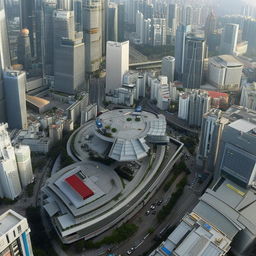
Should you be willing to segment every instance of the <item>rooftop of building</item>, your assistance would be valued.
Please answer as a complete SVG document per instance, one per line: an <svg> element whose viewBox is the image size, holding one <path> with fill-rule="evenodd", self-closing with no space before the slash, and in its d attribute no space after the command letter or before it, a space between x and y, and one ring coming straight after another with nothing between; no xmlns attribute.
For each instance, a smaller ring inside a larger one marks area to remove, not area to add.
<svg viewBox="0 0 256 256"><path fill-rule="evenodd" d="M160 139L166 137L166 121L164 115L159 115L141 110L142 109L119 109L111 111L106 112L99 116L96 121L95 128L95 135L104 141L112 143L111 149L109 153L109 157L118 161L131 161L140 159L146 156L149 149L149 147L146 142L147 139L152 141L156 138Z"/></svg>
<svg viewBox="0 0 256 256"><path fill-rule="evenodd" d="M246 189L239 186L233 182L225 178L221 178L216 184L213 189L207 189L207 190L200 199L200 201L192 211L204 219L209 223L225 234L228 238L232 240L240 230L245 230L250 233L254 236L256 235L256 215L254 214L256 210L256 200L255 189L253 188Z"/></svg>
<svg viewBox="0 0 256 256"><path fill-rule="evenodd" d="M26 100L32 104L39 108L42 108L50 104L50 101L39 97L30 95L26 95Z"/></svg>
<svg viewBox="0 0 256 256"><path fill-rule="evenodd" d="M256 123L256 111L247 108L241 107L243 106L232 105L227 111L223 113L223 117L224 117L230 120L230 122L234 122L240 119L242 119L246 120L251 123ZM236 124L242 124L238 122L234 124L236 128Z"/></svg>
<svg viewBox="0 0 256 256"><path fill-rule="evenodd" d="M10 210L7 211L0 216L0 235L3 235L18 224L20 221L24 219L24 217L23 217L17 213L10 209Z"/></svg>
<svg viewBox="0 0 256 256"><path fill-rule="evenodd" d="M220 98L225 97L225 98L230 96L226 93L219 92L215 91L207 91L208 95L212 98Z"/></svg>
<svg viewBox="0 0 256 256"><path fill-rule="evenodd" d="M231 240L226 237L225 234L196 214L192 213L185 216L177 227L169 236L166 241L163 242L156 251L149 256L159 256L172 255L181 256L185 255L202 256L217 256L224 255L230 248Z"/></svg>
<svg viewBox="0 0 256 256"><path fill-rule="evenodd" d="M211 58L211 63L212 63L219 66L220 67L224 67L222 66L229 67L242 67L243 65L240 61L233 56L231 55L219 55L221 56L216 56Z"/></svg>
<svg viewBox="0 0 256 256"><path fill-rule="evenodd" d="M98 209L111 201L116 196L120 193L122 185L120 179L116 173L109 168L103 168L103 166L99 164L88 163L85 165L77 165L74 167L64 168L51 177L47 182L47 186L58 198L57 203L58 201L67 206L68 212L59 216L58 219L63 229L64 229L68 226L72 226L69 222L74 222L73 218L69 213L75 216L87 215L88 219L92 215L96 214ZM57 211L59 211L55 201L49 200L44 206L44 207L50 216L55 215Z"/></svg>

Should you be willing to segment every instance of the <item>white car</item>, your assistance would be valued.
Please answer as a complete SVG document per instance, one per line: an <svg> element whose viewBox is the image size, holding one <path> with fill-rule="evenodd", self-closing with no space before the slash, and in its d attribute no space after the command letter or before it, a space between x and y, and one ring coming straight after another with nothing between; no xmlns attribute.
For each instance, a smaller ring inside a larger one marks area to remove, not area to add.
<svg viewBox="0 0 256 256"><path fill-rule="evenodd" d="M151 205L150 209L153 210L155 209L155 205Z"/></svg>
<svg viewBox="0 0 256 256"><path fill-rule="evenodd" d="M131 249L130 251L129 249L126 253L128 254L126 255L131 255L132 253Z"/></svg>

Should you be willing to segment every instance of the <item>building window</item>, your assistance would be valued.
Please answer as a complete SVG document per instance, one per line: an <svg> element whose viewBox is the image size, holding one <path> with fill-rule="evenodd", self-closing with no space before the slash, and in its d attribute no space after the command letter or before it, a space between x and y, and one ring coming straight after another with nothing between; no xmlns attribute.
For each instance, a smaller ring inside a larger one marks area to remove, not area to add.
<svg viewBox="0 0 256 256"><path fill-rule="evenodd" d="M6 235L7 242L10 243L9 237L10 236Z"/></svg>
<svg viewBox="0 0 256 256"><path fill-rule="evenodd" d="M18 229L18 233L21 233L21 225L19 225L17 229Z"/></svg>
<svg viewBox="0 0 256 256"><path fill-rule="evenodd" d="M16 237L16 233L14 229L13 232L14 237Z"/></svg>

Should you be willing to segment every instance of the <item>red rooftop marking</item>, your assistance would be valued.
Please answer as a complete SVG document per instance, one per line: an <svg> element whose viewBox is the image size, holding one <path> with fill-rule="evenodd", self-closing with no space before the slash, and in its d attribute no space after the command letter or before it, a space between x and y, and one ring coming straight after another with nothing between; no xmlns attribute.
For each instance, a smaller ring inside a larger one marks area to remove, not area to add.
<svg viewBox="0 0 256 256"><path fill-rule="evenodd" d="M65 179L66 182L80 195L83 199L84 200L94 195L94 192L87 186L84 183L78 176L74 174L74 175L71 176Z"/></svg>

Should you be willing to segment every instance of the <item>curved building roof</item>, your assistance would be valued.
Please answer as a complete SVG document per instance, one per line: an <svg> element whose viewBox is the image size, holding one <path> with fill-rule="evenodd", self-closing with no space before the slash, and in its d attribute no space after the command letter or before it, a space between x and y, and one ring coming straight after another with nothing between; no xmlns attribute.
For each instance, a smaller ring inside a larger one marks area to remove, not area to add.
<svg viewBox="0 0 256 256"><path fill-rule="evenodd" d="M100 116L96 121L95 130L95 135L102 140L113 143L108 156L113 159L119 161L132 161L144 158L147 154L149 147L146 142L153 143L161 143L166 140L166 121L164 115L157 115L146 111L136 112L132 109L118 109L112 111L106 112Z"/></svg>

